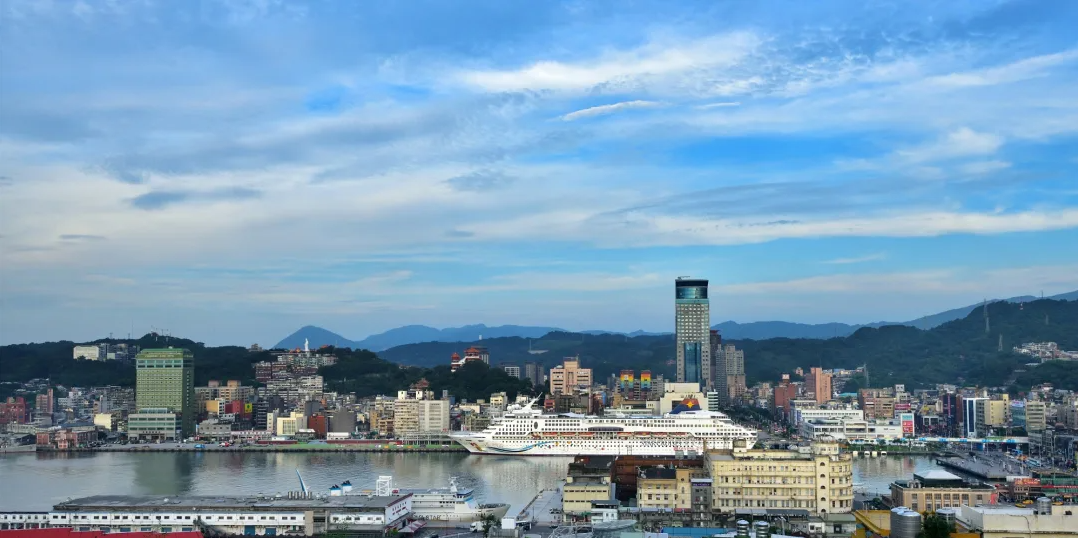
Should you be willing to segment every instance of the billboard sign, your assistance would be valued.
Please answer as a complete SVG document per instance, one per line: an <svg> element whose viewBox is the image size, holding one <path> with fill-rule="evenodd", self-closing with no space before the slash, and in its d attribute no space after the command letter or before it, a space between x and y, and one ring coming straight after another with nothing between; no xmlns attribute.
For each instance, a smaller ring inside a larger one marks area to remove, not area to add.
<svg viewBox="0 0 1078 538"><path fill-rule="evenodd" d="M915 434L914 419L914 413L903 413L899 416L902 428L903 435L907 437L911 437Z"/></svg>

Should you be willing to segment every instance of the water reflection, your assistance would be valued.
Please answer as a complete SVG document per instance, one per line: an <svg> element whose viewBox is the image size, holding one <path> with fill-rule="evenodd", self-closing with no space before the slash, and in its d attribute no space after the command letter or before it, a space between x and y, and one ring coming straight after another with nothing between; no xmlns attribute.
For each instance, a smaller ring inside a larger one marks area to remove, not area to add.
<svg viewBox="0 0 1078 538"><path fill-rule="evenodd" d="M399 487L444 487L454 475L462 486L474 488L478 499L488 502L505 502L512 505L511 514L521 508L541 489L555 487L564 477L571 458L551 457L474 456L462 454L323 453L205 453L49 453L0 456L0 484L19 484L20 488L0 487L0 510L44 510L66 498L100 494L217 495L224 493L277 493L298 489L297 468L301 472L308 487L316 491L327 491L331 485L350 479L357 489L372 488L378 476L391 474ZM937 468L931 457L856 458L853 478L867 492L887 492L890 481L912 477L913 472Z"/></svg>

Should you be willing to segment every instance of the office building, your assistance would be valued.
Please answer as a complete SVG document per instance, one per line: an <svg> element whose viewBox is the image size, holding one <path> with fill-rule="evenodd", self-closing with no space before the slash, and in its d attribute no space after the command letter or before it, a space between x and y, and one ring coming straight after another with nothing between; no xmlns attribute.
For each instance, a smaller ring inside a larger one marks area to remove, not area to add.
<svg viewBox="0 0 1078 538"><path fill-rule="evenodd" d="M739 401L747 391L744 364L744 350L738 350L732 343L724 346L717 346L718 354L715 361L715 380L716 390L719 394L721 403L727 405Z"/></svg>
<svg viewBox="0 0 1078 538"><path fill-rule="evenodd" d="M806 390L815 398L816 402L822 404L831 400L833 395L832 388L832 375L819 367L812 367L806 379Z"/></svg>
<svg viewBox="0 0 1078 538"><path fill-rule="evenodd" d="M975 399L976 413L974 425L974 429L978 437L987 437L993 435L993 429L1007 426L1008 411L1010 406L1009 397L1005 394L998 399L991 399L981 398Z"/></svg>
<svg viewBox="0 0 1078 538"><path fill-rule="evenodd" d="M185 437L194 433L196 406L194 391L194 378L193 355L188 349L146 349L141 351L136 358L136 409L166 409L177 416L180 421L181 434Z"/></svg>
<svg viewBox="0 0 1078 538"><path fill-rule="evenodd" d="M1028 432L1042 432L1046 429L1047 417L1047 404L1043 401L1038 401L1030 400L1025 403L1025 427Z"/></svg>
<svg viewBox="0 0 1078 538"><path fill-rule="evenodd" d="M501 366L508 376L521 379L521 368L516 365L507 365L509 364Z"/></svg>
<svg viewBox="0 0 1078 538"><path fill-rule="evenodd" d="M713 385L711 367L711 337L708 292L708 280L680 277L675 280L675 321L676 343L676 382L698 383L709 390Z"/></svg>
<svg viewBox="0 0 1078 538"><path fill-rule="evenodd" d="M798 426L800 435L808 439L818 439L829 437L842 441L870 442L899 440L905 437L901 421L876 419L871 420L855 419L826 419L818 418L801 422Z"/></svg>
<svg viewBox="0 0 1078 538"><path fill-rule="evenodd" d="M815 442L809 451L793 450L776 450L735 448L731 450L712 450L707 453L707 465L713 478L713 509L727 513L748 509L785 510L804 510L813 515L818 515L851 512L853 503L853 481L851 456L847 453L840 453L838 444L833 442Z"/></svg>
<svg viewBox="0 0 1078 538"><path fill-rule="evenodd" d="M978 417L978 402L988 398L962 398L962 430L960 433L962 437L973 438L977 437L977 431L976 426L978 422L984 423Z"/></svg>
<svg viewBox="0 0 1078 538"><path fill-rule="evenodd" d="M957 508L961 506L974 506L994 502L995 488L988 484L965 480L951 473L941 470L930 470L913 474L913 480L901 480L893 482L890 486L891 496L895 506L904 506L918 512L932 512L941 508Z"/></svg>
<svg viewBox="0 0 1078 538"><path fill-rule="evenodd" d="M42 415L51 415L54 411L54 403L55 401L53 388L49 388L47 392L37 395L35 399L35 409L37 414Z"/></svg>
<svg viewBox="0 0 1078 538"><path fill-rule="evenodd" d="M562 394L573 394L578 388L583 389L590 388L593 381L591 368L581 368L579 357L565 357L563 361L562 365L552 368L549 375L549 389L551 395Z"/></svg>
<svg viewBox="0 0 1078 538"><path fill-rule="evenodd" d="M829 409L813 408L797 408L792 411L793 422L796 424L819 420L865 420L864 412L858 409L842 408Z"/></svg>
<svg viewBox="0 0 1078 538"><path fill-rule="evenodd" d="M130 439L157 441L176 440L183 438L187 433L182 432L182 422L176 413L169 408L162 408L142 407L139 411L128 416L127 432ZM191 434L195 433L192 428Z"/></svg>
<svg viewBox="0 0 1078 538"><path fill-rule="evenodd" d="M524 369L524 378L530 381L533 386L535 386L543 384L542 374L542 370L539 364L534 362L526 362Z"/></svg>

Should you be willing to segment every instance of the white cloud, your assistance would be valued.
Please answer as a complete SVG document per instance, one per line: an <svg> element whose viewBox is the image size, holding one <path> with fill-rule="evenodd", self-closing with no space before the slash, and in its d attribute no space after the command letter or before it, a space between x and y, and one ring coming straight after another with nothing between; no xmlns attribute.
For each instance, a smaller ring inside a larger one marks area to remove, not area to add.
<svg viewBox="0 0 1078 538"><path fill-rule="evenodd" d="M882 252L856 257L838 258L824 261L825 264L836 264L840 265L847 264L854 264L887 259L887 254Z"/></svg>
<svg viewBox="0 0 1078 538"><path fill-rule="evenodd" d="M1078 227L1078 209L1034 210L1010 213L908 210L898 213L828 218L784 218L777 216L767 220L756 217L742 219L726 218L706 218L695 215L661 214L640 211L599 216L582 211L573 212L562 209L557 211L502 220L495 226L483 226L481 232L487 240L530 239L585 241L604 247L631 247L752 244L784 239L838 237L929 237L954 234L970 234L985 235L1066 229Z"/></svg>
<svg viewBox="0 0 1078 538"><path fill-rule="evenodd" d="M911 163L918 163L962 157L989 155L994 153L1003 145L1003 140L1000 136L989 133L979 133L967 127L962 127L948 133L933 143L914 148L897 151L897 156Z"/></svg>
<svg viewBox="0 0 1078 538"><path fill-rule="evenodd" d="M736 107L741 105L741 102L717 102L713 103L709 103L696 106L695 108L702 110L710 109L715 108Z"/></svg>
<svg viewBox="0 0 1078 538"><path fill-rule="evenodd" d="M761 40L751 32L734 32L726 34L678 43L655 42L627 51L608 51L593 58L575 61L540 61L519 69L467 71L458 74L457 78L467 84L488 91L557 90L583 90L605 84L620 87L631 87L649 79L679 75L706 68L712 69L738 64Z"/></svg>
<svg viewBox="0 0 1078 538"><path fill-rule="evenodd" d="M1072 49L1061 52L1027 58L1008 64L983 69L929 77L925 79L924 84L950 89L1005 84L1026 80L1047 75L1050 68L1078 60L1078 49Z"/></svg>
<svg viewBox="0 0 1078 538"><path fill-rule="evenodd" d="M983 270L978 268L956 267L918 271L881 273L849 273L824 275L785 280L748 282L712 285L712 295L807 295L840 294L881 296L895 294L926 294L963 295L973 297L1005 297L1036 293L1042 289L1051 290L1055 293L1068 291L1078 288L1078 265L1053 265Z"/></svg>
<svg viewBox="0 0 1078 538"><path fill-rule="evenodd" d="M959 169L962 173L973 175L980 175L999 171L1007 169L1011 167L1012 163L1000 160L988 160L986 161L976 161L967 163L960 166Z"/></svg>
<svg viewBox="0 0 1078 538"><path fill-rule="evenodd" d="M584 118L610 114L620 111L630 109L661 107L662 103L653 101L635 100L597 106L575 111L564 115L560 118L565 121L571 121Z"/></svg>

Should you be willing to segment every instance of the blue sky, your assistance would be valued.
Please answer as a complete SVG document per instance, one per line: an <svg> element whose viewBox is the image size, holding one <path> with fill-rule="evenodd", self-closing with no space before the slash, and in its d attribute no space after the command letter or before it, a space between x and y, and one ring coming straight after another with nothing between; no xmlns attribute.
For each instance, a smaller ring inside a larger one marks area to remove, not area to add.
<svg viewBox="0 0 1078 538"><path fill-rule="evenodd" d="M473 2L75 1L7 0L0 13L0 342L84 339L161 327L209 343L272 343L303 324L316 324L355 338L405 324L455 326L468 323L553 325L572 329L671 330L673 281L678 274L711 278L712 321L788 320L801 322L903 320L988 298L1078 290L1078 2Z"/></svg>

